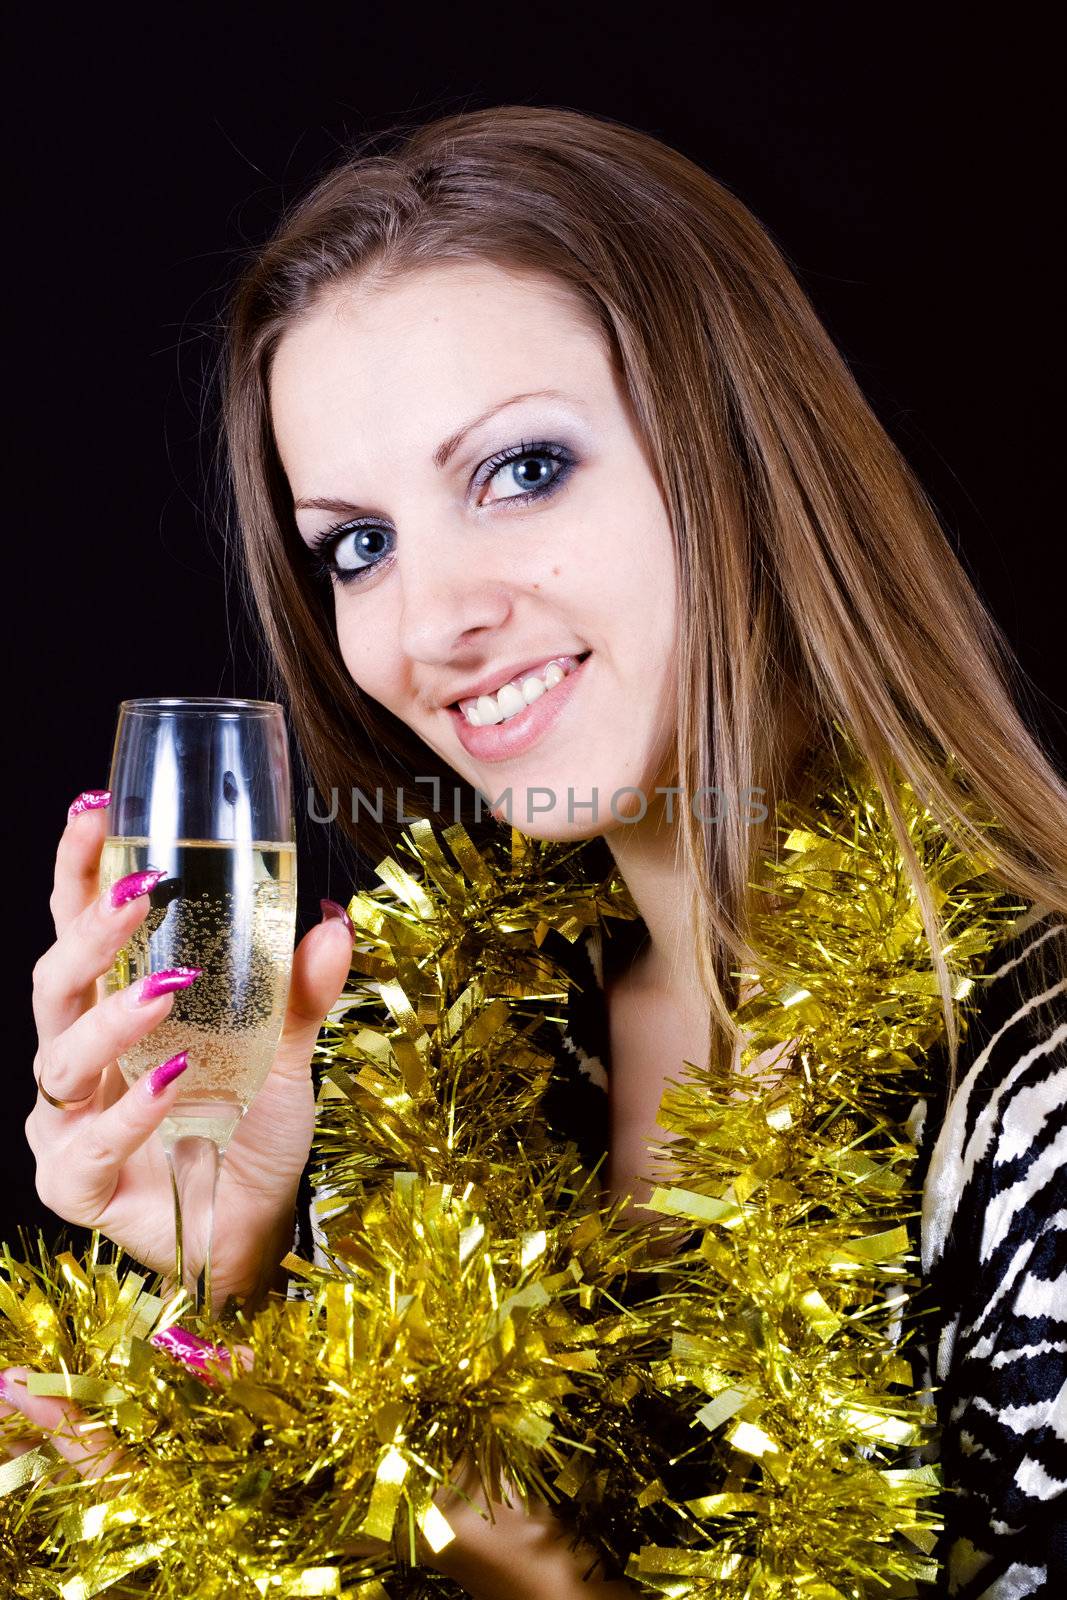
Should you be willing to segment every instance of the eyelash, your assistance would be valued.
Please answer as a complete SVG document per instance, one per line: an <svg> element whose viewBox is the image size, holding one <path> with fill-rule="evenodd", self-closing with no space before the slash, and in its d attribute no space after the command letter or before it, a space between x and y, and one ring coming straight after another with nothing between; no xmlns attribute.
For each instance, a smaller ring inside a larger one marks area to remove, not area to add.
<svg viewBox="0 0 1067 1600"><path fill-rule="evenodd" d="M492 480L502 467L530 456L545 455L558 462L561 469L547 483L520 494L506 497L500 504L513 507L549 495L568 477L575 461L565 446L548 441L533 444L523 443L509 448L491 457L479 468L476 484L479 488ZM359 529L377 529L380 525L373 519L355 519L336 524L315 535L308 541L313 575L317 578L333 578L342 585L358 584L371 574L382 562L370 561L365 567L344 570L337 568L331 553L341 538Z"/></svg>

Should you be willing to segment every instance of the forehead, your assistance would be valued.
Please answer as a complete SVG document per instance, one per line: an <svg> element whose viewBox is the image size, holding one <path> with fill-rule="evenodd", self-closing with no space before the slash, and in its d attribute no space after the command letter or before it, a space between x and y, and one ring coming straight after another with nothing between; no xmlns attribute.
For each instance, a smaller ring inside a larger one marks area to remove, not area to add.
<svg viewBox="0 0 1067 1600"><path fill-rule="evenodd" d="M363 439L395 440L398 449L435 444L461 422L511 393L553 387L595 398L599 388L610 389L611 375L601 334L584 303L567 284L546 274L507 270L488 263L454 262L416 270L390 283L370 280L331 287L287 329L277 346L269 378L270 407L281 456L330 455L357 427Z"/></svg>

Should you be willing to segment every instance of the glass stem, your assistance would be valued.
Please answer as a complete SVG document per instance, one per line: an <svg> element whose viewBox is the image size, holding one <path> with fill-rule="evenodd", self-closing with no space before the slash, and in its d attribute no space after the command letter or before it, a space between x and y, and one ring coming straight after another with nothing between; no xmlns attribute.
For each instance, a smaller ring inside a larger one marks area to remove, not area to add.
<svg viewBox="0 0 1067 1600"><path fill-rule="evenodd" d="M175 1224L175 1283L191 1293L197 1317L210 1318L212 1311L212 1258L217 1190L225 1152L210 1137L190 1134L168 1139L165 1129L161 1131L171 1177Z"/></svg>

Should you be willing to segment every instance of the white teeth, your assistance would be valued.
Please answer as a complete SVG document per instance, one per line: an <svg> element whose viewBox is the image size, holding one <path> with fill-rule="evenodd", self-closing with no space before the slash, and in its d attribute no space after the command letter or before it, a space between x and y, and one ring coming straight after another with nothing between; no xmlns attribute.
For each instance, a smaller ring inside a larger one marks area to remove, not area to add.
<svg viewBox="0 0 1067 1600"><path fill-rule="evenodd" d="M496 698L497 704L502 717L506 717L524 709L527 703L521 690L513 684L509 683L504 685L497 693Z"/></svg>
<svg viewBox="0 0 1067 1600"><path fill-rule="evenodd" d="M519 684L514 682L505 684L493 695L481 695L461 708L470 726L491 726L518 714L548 690L560 683L569 673L556 661L550 661L542 676L529 675Z"/></svg>

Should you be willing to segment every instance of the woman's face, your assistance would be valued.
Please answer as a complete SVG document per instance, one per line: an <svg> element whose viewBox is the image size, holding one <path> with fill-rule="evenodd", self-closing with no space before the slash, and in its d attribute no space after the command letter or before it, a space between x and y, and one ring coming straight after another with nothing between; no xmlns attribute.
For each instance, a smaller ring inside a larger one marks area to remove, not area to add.
<svg viewBox="0 0 1067 1600"><path fill-rule="evenodd" d="M351 678L492 802L512 793L494 812L535 838L576 839L612 831L642 811L636 787L656 814L655 786L672 781L675 705L675 563L668 517L619 383L603 346L570 289L548 276L507 272L487 263L450 263L421 270L390 286L366 283L333 291L284 334L272 365L270 397L274 430L301 537L329 560L340 650ZM453 796L439 799L443 820L452 821Z"/></svg>

